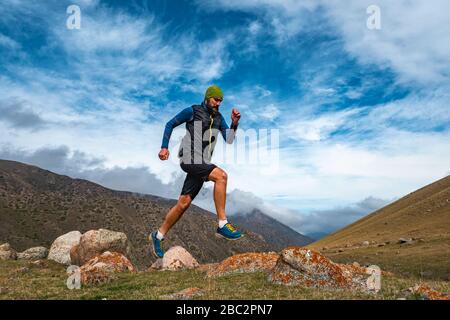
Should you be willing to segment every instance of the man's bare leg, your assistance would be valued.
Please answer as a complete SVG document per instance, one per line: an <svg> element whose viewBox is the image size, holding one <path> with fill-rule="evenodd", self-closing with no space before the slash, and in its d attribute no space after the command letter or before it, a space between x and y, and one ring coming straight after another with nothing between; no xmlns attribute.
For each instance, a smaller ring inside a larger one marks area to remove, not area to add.
<svg viewBox="0 0 450 320"><path fill-rule="evenodd" d="M222 237L230 240L234 240L242 238L242 233L235 229L227 220L225 210L226 201L227 175L225 171L219 168L215 168L210 174L208 178L215 183L214 188L214 200L217 214L219 221L219 228L217 229L216 236Z"/></svg>
<svg viewBox="0 0 450 320"><path fill-rule="evenodd" d="M181 217L183 214L189 207L192 201L190 195L180 195L179 199L176 205L169 210L167 214L163 223L159 229L160 233L164 235L168 234L167 233L173 226Z"/></svg>
<svg viewBox="0 0 450 320"><path fill-rule="evenodd" d="M214 199L217 215L219 220L227 220L225 210L226 201L227 175L225 171L219 168L215 168L210 174L208 178L214 182Z"/></svg>

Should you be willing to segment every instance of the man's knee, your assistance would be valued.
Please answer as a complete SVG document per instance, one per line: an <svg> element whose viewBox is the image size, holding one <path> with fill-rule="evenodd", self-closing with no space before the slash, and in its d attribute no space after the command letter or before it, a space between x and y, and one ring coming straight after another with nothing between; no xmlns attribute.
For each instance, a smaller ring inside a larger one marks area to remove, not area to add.
<svg viewBox="0 0 450 320"><path fill-rule="evenodd" d="M192 201L191 197L188 195L181 195L179 199L177 205L180 206L178 207L184 211L188 209Z"/></svg>
<svg viewBox="0 0 450 320"><path fill-rule="evenodd" d="M215 168L212 172L211 179L212 180L215 182L227 182L228 177L227 173L223 170L219 168Z"/></svg>

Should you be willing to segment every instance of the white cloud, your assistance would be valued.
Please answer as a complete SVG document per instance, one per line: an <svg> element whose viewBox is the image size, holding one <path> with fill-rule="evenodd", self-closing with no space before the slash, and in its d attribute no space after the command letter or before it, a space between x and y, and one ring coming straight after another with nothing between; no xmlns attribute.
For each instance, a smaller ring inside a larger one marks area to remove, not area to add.
<svg viewBox="0 0 450 320"><path fill-rule="evenodd" d="M383 0L376 3L381 8L381 30L369 30L364 26L368 15L364 15L367 7L374 3L368 0L362 1L349 1L344 4L338 1L327 1L328 13L341 32L345 40L347 50L359 58L364 63L375 63L388 66L395 70L403 81L410 81L422 84L448 82L450 69L450 33L447 31L450 27L448 16L450 9L450 2L443 0L426 1L422 0L412 2L405 0L395 2Z"/></svg>
<svg viewBox="0 0 450 320"><path fill-rule="evenodd" d="M248 29L250 33L251 34L255 36L256 35L261 31L262 27L261 23L257 21L253 21L249 24Z"/></svg>
<svg viewBox="0 0 450 320"><path fill-rule="evenodd" d="M189 42L185 44L185 48L192 47L196 49L193 51L194 57L193 61L186 61L185 64L190 66L188 69L194 79L195 78L206 84L210 81L220 78L232 65L232 61L229 59L226 47L232 42L234 38L232 34L228 34L216 39L198 44L197 45L195 40L189 40ZM198 56L195 55L195 51L197 52Z"/></svg>
<svg viewBox="0 0 450 320"><path fill-rule="evenodd" d="M400 180L421 180L425 181L433 176L438 177L443 175L448 167L446 161L439 160L436 155L441 154L448 160L450 156L450 150L443 150L439 151L436 147L426 146L419 148L416 147L416 152L410 153L411 144L406 141L401 141L398 137L395 141L396 148L405 147L406 150L387 150L379 151L339 144L329 145L325 148L318 148L310 154L310 161L314 164L317 169L319 174L323 176L338 176L351 178L354 177L362 180L366 178L379 180L386 179L393 180L394 178ZM430 135L425 136L409 134L407 139L412 139L416 142L439 144L439 148L445 147L445 142L449 137L434 137ZM393 137L385 136L386 140ZM413 177L411 171L415 171Z"/></svg>
<svg viewBox="0 0 450 320"><path fill-rule="evenodd" d="M313 90L316 95L332 95L336 93L336 90L332 88L326 88L316 87L318 88L314 88L314 90Z"/></svg>
<svg viewBox="0 0 450 320"><path fill-rule="evenodd" d="M284 45L288 43L290 38L302 30L306 30L312 26L319 29L321 26L312 22L310 14L319 8L321 4L320 1L306 0L307 1L285 0L242 0L221 0L213 2L205 0L196 0L202 9L208 11L213 10L236 11L244 11L253 14L257 14L260 19L264 24L264 29L269 30L269 33L275 36L275 42L280 45Z"/></svg>
<svg viewBox="0 0 450 320"><path fill-rule="evenodd" d="M349 122L349 118L360 111L356 109L352 109L333 113L326 113L316 116L309 116L309 118L289 121L288 127L282 131L286 133L286 136L295 139L311 141L318 141L327 139L330 134L341 126Z"/></svg>
<svg viewBox="0 0 450 320"><path fill-rule="evenodd" d="M264 118L268 120L275 120L280 114L280 109L274 104L270 104L261 109L259 112L260 117Z"/></svg>
<svg viewBox="0 0 450 320"><path fill-rule="evenodd" d="M315 10L322 9L319 13L325 14L329 23L328 28L337 30L343 37L347 51L356 57L363 63L374 63L386 67L390 67L398 73L400 81L415 82L422 85L431 83L438 84L444 82L449 82L450 68L450 23L448 17L450 10L450 3L445 0L421 0L412 2L407 0L394 1L380 0L375 4L381 8L381 30L369 30L365 24L369 16L365 11L374 2L369 0L352 0L344 2L336 0L311 1L269 0L221 0L213 5L205 1L198 1L203 7L209 10L237 10L261 13L268 24L273 26L266 31L277 36L280 45L285 45L285 40L303 31L314 30L318 26L310 21L311 13L318 14Z"/></svg>
<svg viewBox="0 0 450 320"><path fill-rule="evenodd" d="M365 119L370 127L376 127L383 129L391 126L395 126L395 123L399 123L403 126L408 127L414 131L427 131L438 126L447 125L450 121L450 114L448 111L448 101L450 101L450 94L443 87L438 89L431 89L424 92L419 91L410 95L404 99L387 103L373 108L370 113ZM360 124L355 122L355 126Z"/></svg>
<svg viewBox="0 0 450 320"><path fill-rule="evenodd" d="M373 197L368 197L360 201L343 206L338 206L324 210L317 210L305 215L301 215L288 211L286 223L303 234L324 234L333 232L342 228L362 218L368 214L378 209L383 207L393 200L386 200Z"/></svg>
<svg viewBox="0 0 450 320"><path fill-rule="evenodd" d="M361 97L363 93L362 90L353 89L349 89L344 95L350 99L357 99Z"/></svg>
<svg viewBox="0 0 450 320"><path fill-rule="evenodd" d="M8 49L12 50L16 50L20 48L21 46L19 43L9 37L5 35L0 33L0 47L5 47Z"/></svg>

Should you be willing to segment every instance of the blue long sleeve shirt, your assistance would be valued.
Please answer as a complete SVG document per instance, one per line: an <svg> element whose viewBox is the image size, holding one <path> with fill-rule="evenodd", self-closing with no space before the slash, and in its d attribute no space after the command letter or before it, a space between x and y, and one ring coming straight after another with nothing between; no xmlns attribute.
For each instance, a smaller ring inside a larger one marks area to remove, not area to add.
<svg viewBox="0 0 450 320"><path fill-rule="evenodd" d="M194 116L193 110L192 106L184 109L176 115L169 121L166 124L163 136L161 148L168 148L171 135L172 135L173 129L181 124L188 122L193 120ZM232 142L228 142L227 137L228 139L227 133L230 128L221 114L222 119L220 128L219 129L224 140L228 143ZM237 125L232 124L231 129L236 131ZM207 107L202 102L202 106ZM233 133L233 140L234 138L234 131Z"/></svg>

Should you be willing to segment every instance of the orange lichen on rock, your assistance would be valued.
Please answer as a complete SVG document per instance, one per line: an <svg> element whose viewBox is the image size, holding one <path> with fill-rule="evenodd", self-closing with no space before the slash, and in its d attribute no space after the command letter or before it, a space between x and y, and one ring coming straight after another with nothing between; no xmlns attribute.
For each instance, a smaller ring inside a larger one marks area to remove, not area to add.
<svg viewBox="0 0 450 320"><path fill-rule="evenodd" d="M339 264L334 263L323 255L315 251L300 247L290 247L281 251L280 258L268 278L270 282L287 285L296 285L310 287L344 289L367 289L364 281L370 276L365 273L365 268L343 266Z"/></svg>
<svg viewBox="0 0 450 320"><path fill-rule="evenodd" d="M94 257L98 256L107 251L120 253L126 256L129 256L129 245L127 237L124 233L112 231L105 229L101 229L97 230L92 230L88 231L81 236L79 243L73 246L70 250L70 259L72 264L80 266L84 264Z"/></svg>
<svg viewBox="0 0 450 320"><path fill-rule="evenodd" d="M115 252L111 252L107 251L102 254L91 259L85 264L80 268L81 278L81 283L85 285L88 284L97 284L105 282L109 282L114 276L115 273L122 272L136 272L135 268L132 264L123 254Z"/></svg>
<svg viewBox="0 0 450 320"><path fill-rule="evenodd" d="M346 270L349 272L357 274L365 274L367 269L366 267L352 265L346 264L336 264L341 268Z"/></svg>
<svg viewBox="0 0 450 320"><path fill-rule="evenodd" d="M449 295L432 289L428 286L423 284L419 285L417 285L412 288L408 290L414 294L419 294L430 300L450 300L450 296Z"/></svg>
<svg viewBox="0 0 450 320"><path fill-rule="evenodd" d="M262 272L268 272L274 268L279 257L278 253L272 252L267 253L245 253L232 256L224 260L220 263L214 268L209 268L207 275L209 277L217 277L235 273Z"/></svg>

